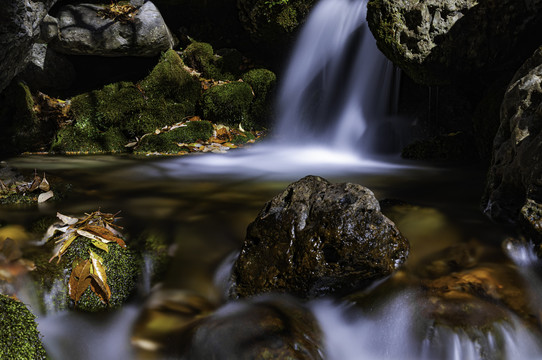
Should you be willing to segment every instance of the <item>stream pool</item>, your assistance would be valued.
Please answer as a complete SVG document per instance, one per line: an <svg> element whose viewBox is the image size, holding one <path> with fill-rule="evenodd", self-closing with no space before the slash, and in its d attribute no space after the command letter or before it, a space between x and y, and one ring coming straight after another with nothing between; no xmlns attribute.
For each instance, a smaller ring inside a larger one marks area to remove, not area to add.
<svg viewBox="0 0 542 360"><path fill-rule="evenodd" d="M143 158L108 156L63 157L57 156L22 156L7 161L10 165L27 172L40 171L73 185L71 192L61 201L26 207L0 207L0 222L25 226L44 216L54 216L56 212L77 216L100 209L105 212L121 212L121 223L130 236L147 230L165 233L171 245L169 251L172 258L164 278L156 285L143 280L136 297L120 310L109 313L90 315L74 311L38 315L39 330L51 359L145 359L162 358L151 351L138 351L131 343L134 324L148 297L165 289L194 293L219 306L224 303L216 272L227 272L226 259L241 248L246 228L266 202L292 182L308 174L321 176L332 182L355 182L370 188L379 200L392 205L385 211L411 243L411 252L405 268L378 286L378 306L363 306L371 296L371 291L354 301L360 310L354 311L350 301L322 299L307 303L324 332L325 353L328 359L523 359L542 358L542 345L538 330L524 324L515 311L506 323L478 330L478 336L452 326L435 327L416 320L421 304L428 301L428 295L420 290L420 268L425 264L444 264L455 246L468 246L475 259L468 267L475 270L481 267L504 266L525 281L524 293L525 303L534 308L535 318L539 310L540 280L535 270L537 260L521 261L530 255L528 247L515 252L502 250L502 243L510 235L505 227L489 222L481 213L478 205L484 187L485 169L478 167L447 167L407 162L394 159L368 161L315 149L287 149L270 157L265 145L224 155L205 154L200 156ZM32 291L21 290L21 299L32 307ZM495 305L510 309L498 302L496 297L488 300ZM422 331L422 336L413 336L416 331Z"/></svg>

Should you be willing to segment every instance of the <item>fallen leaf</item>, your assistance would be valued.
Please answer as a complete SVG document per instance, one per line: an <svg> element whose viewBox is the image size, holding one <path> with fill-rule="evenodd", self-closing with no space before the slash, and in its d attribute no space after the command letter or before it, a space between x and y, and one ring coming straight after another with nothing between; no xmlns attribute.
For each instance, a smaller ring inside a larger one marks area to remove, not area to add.
<svg viewBox="0 0 542 360"><path fill-rule="evenodd" d="M57 212L57 216L63 223L67 225L71 225L76 223L80 220L78 218L67 216Z"/></svg>
<svg viewBox="0 0 542 360"><path fill-rule="evenodd" d="M54 194L52 190L50 190L46 192L39 195L38 198L38 203L42 203L48 200L54 196Z"/></svg>
<svg viewBox="0 0 542 360"><path fill-rule="evenodd" d="M106 252L109 252L109 248L107 244L101 241L94 239L90 239L93 245L98 248Z"/></svg>
<svg viewBox="0 0 542 360"><path fill-rule="evenodd" d="M59 236L57 241L56 242L57 244L61 244L57 252L50 258L49 262L51 262L54 258L58 256L58 260L57 263L60 262L62 256L67 249L71 244L77 237L77 233L73 230L69 230Z"/></svg>
<svg viewBox="0 0 542 360"><path fill-rule="evenodd" d="M71 299L75 301L76 304L89 286L91 282L91 278L90 274L91 264L88 260L80 261L73 269L69 281L69 294Z"/></svg>
<svg viewBox="0 0 542 360"><path fill-rule="evenodd" d="M28 187L28 191L32 192L38 188L42 180L41 179L38 175L35 174L34 178L29 188Z"/></svg>
<svg viewBox="0 0 542 360"><path fill-rule="evenodd" d="M107 303L111 297L111 291L107 283L107 278L105 269L103 265L103 259L91 250L90 251L90 256L92 263L92 268L90 274L91 276L98 286L97 288L91 284L95 293L100 297L102 301Z"/></svg>
<svg viewBox="0 0 542 360"><path fill-rule="evenodd" d="M43 191L48 192L50 189L50 185L45 176L45 173L44 176L40 184L39 185L39 189Z"/></svg>

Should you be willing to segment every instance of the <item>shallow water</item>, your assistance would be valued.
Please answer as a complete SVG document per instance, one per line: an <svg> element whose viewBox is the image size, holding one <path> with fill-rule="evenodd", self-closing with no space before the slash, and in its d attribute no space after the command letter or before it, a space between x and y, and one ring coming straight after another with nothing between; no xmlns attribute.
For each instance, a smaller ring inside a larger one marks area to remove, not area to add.
<svg viewBox="0 0 542 360"><path fill-rule="evenodd" d="M221 303L221 291L213 280L222 262L233 252L239 250L246 228L266 202L292 182L307 174L321 175L334 182L350 181L372 188L378 200L393 199L415 205L412 209L395 216L397 226L411 242L411 253L408 263L411 270L424 257L455 244L476 240L481 247L494 249L498 254L494 262L502 261L501 243L507 236L506 229L491 223L479 212L478 204L485 177L484 168L447 168L403 162L396 159L370 162L352 157L331 167L325 163L310 162L302 167L291 148L277 164L271 164L264 147L224 155L210 155L190 157L143 158L125 157L71 157L25 156L9 160L10 165L29 171L38 169L73 184L73 191L63 201L24 208L0 207L0 220L6 223L27 225L40 217L60 213L76 215L100 209L105 212L121 212L123 226L131 236L149 228L165 232L172 245L173 260L161 288L190 290L216 303ZM424 348L422 343L408 337L418 295L415 290L391 296L383 310L353 315L344 312L344 304L322 300L309 304L326 333L327 352L330 359L357 359L362 344L374 343L374 335L381 340L375 350L367 350L363 358L404 359L405 350L410 357L432 359L436 349L430 346ZM66 312L38 317L46 348L54 359L91 359L100 358L131 359L136 357L130 345L131 326L150 290L142 287L137 298L122 310L98 316ZM478 357L469 355L477 345L467 341L458 333L440 335L440 350L449 355L441 358L457 359ZM525 354L542 354L540 344L530 336L528 330L518 325L516 329L507 329L512 344L524 342ZM538 279L537 274L525 268L521 276ZM311 153L323 158L322 153L308 151L296 155L306 158Z"/></svg>

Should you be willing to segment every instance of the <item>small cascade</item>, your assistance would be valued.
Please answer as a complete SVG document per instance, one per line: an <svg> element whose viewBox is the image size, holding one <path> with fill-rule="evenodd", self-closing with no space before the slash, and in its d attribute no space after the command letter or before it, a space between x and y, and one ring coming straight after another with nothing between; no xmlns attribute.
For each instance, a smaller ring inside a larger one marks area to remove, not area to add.
<svg viewBox="0 0 542 360"><path fill-rule="evenodd" d="M399 81L398 72L394 67L380 52L365 20L367 1L333 0L322 0L312 11L310 16L303 28L293 53L279 92L277 115L278 121L275 131L277 137L284 142L326 145L339 150L347 150L366 155L376 152L386 152L397 151L390 144L398 145L398 133L393 124L397 118L393 113L398 95Z"/></svg>

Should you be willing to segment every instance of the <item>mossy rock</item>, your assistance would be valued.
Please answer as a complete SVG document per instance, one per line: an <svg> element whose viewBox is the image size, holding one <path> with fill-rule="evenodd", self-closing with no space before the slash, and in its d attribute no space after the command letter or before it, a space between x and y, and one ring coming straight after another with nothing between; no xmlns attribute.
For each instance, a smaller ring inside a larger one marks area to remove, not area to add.
<svg viewBox="0 0 542 360"><path fill-rule="evenodd" d="M186 117L195 114L195 105L201 94L200 82L187 72L182 61L175 51L170 50L163 54L162 58L149 75L138 84L127 82L120 82L107 85L101 89L81 94L71 99L71 108L75 121L73 125L62 128L57 134L51 151L66 152L113 153L126 151L124 145L128 142L126 138L132 138L152 132L157 129L182 121Z"/></svg>
<svg viewBox="0 0 542 360"><path fill-rule="evenodd" d="M193 104L200 98L201 90L199 81L186 71L184 67L184 63L176 52L172 50L168 50L163 55L160 61L152 71L140 84L146 96L153 98L163 98L178 103L183 103L187 102Z"/></svg>
<svg viewBox="0 0 542 360"><path fill-rule="evenodd" d="M56 311L73 308L88 312L95 312L118 308L126 302L135 291L137 287L137 283L141 273L142 263L140 255L129 247L123 248L115 243L108 243L109 251L100 250L93 245L89 239L79 236L70 245L58 264L56 259L49 263L48 259L53 241L49 241L41 251L30 258L36 263L36 271L31 273L37 284L37 288L44 300L43 307L45 312ZM68 284L72 269L78 261L89 259L89 250L91 250L103 259L103 263L106 271L107 283L111 291L111 297L107 303L102 302L98 296L89 287L83 294L77 304L69 297Z"/></svg>
<svg viewBox="0 0 542 360"><path fill-rule="evenodd" d="M137 153L143 153L156 152L168 154L178 154L182 149L176 144L181 143L191 143L200 140L206 140L213 136L213 125L208 121L191 121L186 123L186 126L176 128L167 132L155 135L149 135L143 138L136 152Z"/></svg>
<svg viewBox="0 0 542 360"><path fill-rule="evenodd" d="M47 145L53 133L53 127L46 123L39 120L33 108L35 104L31 93L27 85L21 82L12 82L0 95L0 126L2 130L0 133L0 154L11 155L18 154L25 151L34 151L43 150Z"/></svg>
<svg viewBox="0 0 542 360"><path fill-rule="evenodd" d="M126 151L124 146L128 141L119 128L110 128L105 131L101 131L89 121L82 120L76 123L72 126L65 127L59 130L56 135L51 146L51 151L61 153L120 153Z"/></svg>
<svg viewBox="0 0 542 360"><path fill-rule="evenodd" d="M203 78L219 80L236 80L240 75L240 68L243 62L243 56L237 49L222 49L215 55L211 44L200 42L192 42L183 52L183 58L188 65L201 73Z"/></svg>
<svg viewBox="0 0 542 360"><path fill-rule="evenodd" d="M249 114L250 108L253 98L252 89L247 83L241 82L233 82L218 86L212 87L203 94L201 106L204 118L213 122L230 126L244 125L249 119Z"/></svg>
<svg viewBox="0 0 542 360"><path fill-rule="evenodd" d="M30 359L34 360L47 359L46 353L41 342L40 335L37 329L37 325L35 321L35 317L27 308L23 303L3 295L0 295L0 359Z"/></svg>
<svg viewBox="0 0 542 360"><path fill-rule="evenodd" d="M250 112L251 126L246 128L250 130L260 128L266 126L272 116L272 112L274 96L274 92L276 87L276 76L272 71L265 69L253 69L242 75L242 80L250 85L255 95L251 107Z"/></svg>

